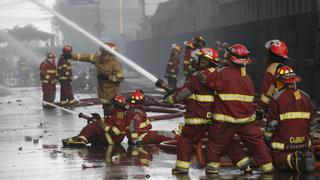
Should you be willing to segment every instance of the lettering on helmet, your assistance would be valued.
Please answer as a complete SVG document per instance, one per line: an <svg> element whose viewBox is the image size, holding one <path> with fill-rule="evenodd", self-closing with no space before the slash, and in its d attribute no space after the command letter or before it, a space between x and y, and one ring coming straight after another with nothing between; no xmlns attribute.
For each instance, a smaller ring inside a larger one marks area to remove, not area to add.
<svg viewBox="0 0 320 180"><path fill-rule="evenodd" d="M290 137L290 144L296 144L303 143L305 141L305 137L303 136L299 137Z"/></svg>
<svg viewBox="0 0 320 180"><path fill-rule="evenodd" d="M207 112L207 118L212 118L212 113L211 112Z"/></svg>

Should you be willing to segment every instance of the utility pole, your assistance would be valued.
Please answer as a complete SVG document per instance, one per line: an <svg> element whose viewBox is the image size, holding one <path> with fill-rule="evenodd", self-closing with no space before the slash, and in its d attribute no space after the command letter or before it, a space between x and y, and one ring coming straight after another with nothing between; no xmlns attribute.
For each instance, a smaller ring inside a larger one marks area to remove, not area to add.
<svg viewBox="0 0 320 180"><path fill-rule="evenodd" d="M101 20L100 9L100 0L97 0L96 5L96 13L97 11L96 19L97 17L96 27L98 35L98 38L101 39L102 37L102 32L101 32L103 27L102 26Z"/></svg>

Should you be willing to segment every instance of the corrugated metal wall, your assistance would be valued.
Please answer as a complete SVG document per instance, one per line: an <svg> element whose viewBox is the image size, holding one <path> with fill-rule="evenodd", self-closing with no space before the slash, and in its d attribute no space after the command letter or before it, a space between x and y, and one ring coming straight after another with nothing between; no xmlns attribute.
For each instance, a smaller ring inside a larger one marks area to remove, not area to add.
<svg viewBox="0 0 320 180"><path fill-rule="evenodd" d="M246 45L252 53L254 63L248 67L249 74L251 74L255 83L256 91L260 89L263 72L263 68L267 53L264 47L264 43L271 39L281 39L287 42L289 49L289 54L291 63L295 68L297 73L301 75L304 81L300 83L300 86L313 97L320 94L317 90L317 85L315 73L319 65L317 64L316 35L318 33L317 28L318 14L312 13L302 15L293 15L281 18L265 20L243 24L220 28L199 32L186 34L163 38L157 38L145 40L135 41L126 44L126 55L140 64L148 70L161 78L163 77L167 60L169 56L170 46L173 42L182 45L185 40L189 39L198 34L202 35L206 38L208 46L212 46L214 41L219 40L223 40L231 43L242 43Z"/></svg>
<svg viewBox="0 0 320 180"><path fill-rule="evenodd" d="M220 26L223 26L239 24L251 22L259 20L278 18L284 16L310 13L315 11L316 5L315 0L242 0L237 2L221 5L220 10L220 16L222 19Z"/></svg>

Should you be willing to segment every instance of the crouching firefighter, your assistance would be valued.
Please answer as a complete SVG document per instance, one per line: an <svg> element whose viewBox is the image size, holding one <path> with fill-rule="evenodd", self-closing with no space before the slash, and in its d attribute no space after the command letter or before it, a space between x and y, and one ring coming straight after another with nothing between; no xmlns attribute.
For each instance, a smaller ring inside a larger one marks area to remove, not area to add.
<svg viewBox="0 0 320 180"><path fill-rule="evenodd" d="M143 106L143 103L145 98L144 93L140 90L136 90L136 91L132 93L129 99L130 108L127 113L127 119L128 125L127 136L129 144L133 144L137 145L144 144L158 144L164 141L172 140L176 138L177 138L177 134L175 132L177 131L154 131L150 129L152 129L152 125L149 119L148 118Z"/></svg>
<svg viewBox="0 0 320 180"><path fill-rule="evenodd" d="M214 93L199 82L197 75L202 71L208 70L209 71L216 71L216 66L218 55L217 51L212 48L202 48L199 52L199 58L196 67L199 72L195 72L185 84L180 88L176 90L170 95L165 98L165 101L169 103L181 102L184 101L186 106L185 123L180 136L178 140L177 149L177 155L176 166L172 170L172 174L179 174L188 173L190 165L191 157L196 145L201 141L208 129L211 123L211 112L213 107L214 99ZM239 142L237 145L233 146L236 143L232 142L232 148L229 149L232 150L232 153L228 153L234 164L236 164L239 168L244 169L249 165L249 158L245 156Z"/></svg>
<svg viewBox="0 0 320 180"><path fill-rule="evenodd" d="M312 108L310 98L307 94L296 87L296 83L301 80L293 71L291 67L287 66L283 66L277 70L275 79L276 81L276 87L280 90L275 94L274 94L270 102L266 128L264 136L267 143L270 147L273 160L276 167L281 170L290 170L300 172L309 172L314 170L314 164L315 160L314 155L310 150L311 142L310 133L317 123L316 120L312 121Z"/></svg>
<svg viewBox="0 0 320 180"><path fill-rule="evenodd" d="M125 97L117 95L112 99L112 106L110 115L104 118L105 119L101 118L99 114L91 114L94 116L91 118L81 115L88 120L88 125L84 127L78 136L73 137L61 140L64 146L84 146L89 143L93 146L98 146L96 145L102 146L114 144L120 144L125 136L126 124L127 126L126 117L126 113L127 107Z"/></svg>

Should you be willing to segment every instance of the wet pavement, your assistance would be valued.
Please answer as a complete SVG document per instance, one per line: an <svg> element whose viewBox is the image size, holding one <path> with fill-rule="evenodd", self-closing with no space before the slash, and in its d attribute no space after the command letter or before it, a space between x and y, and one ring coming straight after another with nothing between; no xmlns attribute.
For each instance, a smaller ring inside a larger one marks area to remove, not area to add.
<svg viewBox="0 0 320 180"><path fill-rule="evenodd" d="M240 172L234 169L224 169L218 176L206 176L203 170L198 166L195 157L192 161L192 167L188 175L175 176L171 175L171 169L174 165L176 156L172 153L167 153L155 145L149 146L128 146L126 142L119 146L100 147L92 148L88 147L82 148L62 148L61 139L72 136L77 135L86 124L86 121L78 118L77 113L82 112L88 114L91 112L103 113L100 106L81 107L70 109L76 112L75 115L58 109L53 109L47 110L42 108L40 99L42 94L40 88L16 88L12 90L12 95L0 97L0 161L0 179L161 179L272 179L317 179L316 174L310 175L300 175L284 173L275 173L272 175L264 175L257 173L250 175L241 175ZM160 130L166 130L175 128L183 119L177 119L153 122L153 128ZM86 98L95 97L95 95L85 94L75 95L79 98Z"/></svg>

